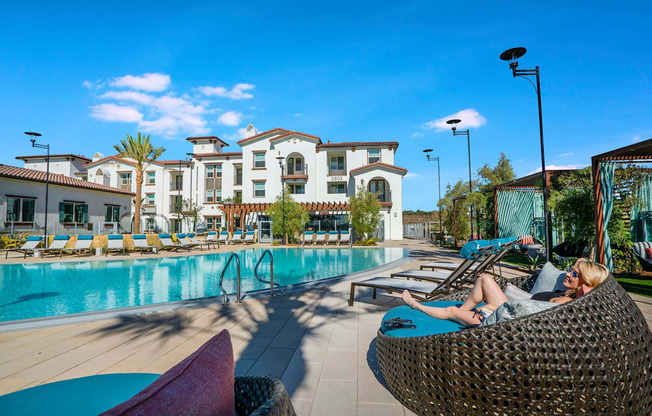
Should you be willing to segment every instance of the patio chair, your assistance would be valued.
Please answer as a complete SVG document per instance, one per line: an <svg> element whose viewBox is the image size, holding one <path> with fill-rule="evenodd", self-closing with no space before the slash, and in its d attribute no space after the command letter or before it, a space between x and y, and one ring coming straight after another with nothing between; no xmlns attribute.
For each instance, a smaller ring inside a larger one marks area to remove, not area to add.
<svg viewBox="0 0 652 416"><path fill-rule="evenodd" d="M80 258L81 253L85 251L92 253L91 245L93 240L94 235L78 235L74 247L64 249L64 251L69 252L71 254L76 253Z"/></svg>
<svg viewBox="0 0 652 416"><path fill-rule="evenodd" d="M125 254L125 249L123 235L119 234L115 235L108 235L108 239L107 244L105 256L108 256L109 251L122 251L123 254Z"/></svg>
<svg viewBox="0 0 652 416"><path fill-rule="evenodd" d="M207 234L207 235L204 242L208 242L217 243L217 232L215 231L209 231Z"/></svg>
<svg viewBox="0 0 652 416"><path fill-rule="evenodd" d="M340 236L339 240L338 245L343 244L350 245L351 243L351 235L349 230L342 230L344 231L340 231Z"/></svg>
<svg viewBox="0 0 652 416"><path fill-rule="evenodd" d="M52 242L48 248L38 249L43 255L54 252L55 256L57 251L61 259L63 254L65 245L67 244L70 239L70 235L55 235Z"/></svg>
<svg viewBox="0 0 652 416"><path fill-rule="evenodd" d="M538 313L500 323L438 334L415 337L395 337L378 330L376 342L378 364L389 389L397 399L411 411L419 415L450 414L554 414L577 415L599 414L622 415L650 415L652 407L652 335L644 317L635 303L613 277L609 276L605 282L581 297ZM504 287L507 281L524 290L532 289L535 275L502 280L498 283ZM440 298L439 300L462 301L467 298L470 288Z"/></svg>
<svg viewBox="0 0 652 416"><path fill-rule="evenodd" d="M207 247L208 250L212 246L218 245L217 246L218 250L219 248L219 244L215 238L216 235L214 231L213 233L213 238L209 240L208 238L209 236L203 241L198 241L196 238L194 233L188 233L186 237L194 246L196 246L200 247L200 250L203 250L203 247Z"/></svg>
<svg viewBox="0 0 652 416"><path fill-rule="evenodd" d="M6 235L2 235L0 238L2 242L3 248L6 249L18 248L20 245L21 241L20 239L16 239Z"/></svg>
<svg viewBox="0 0 652 416"><path fill-rule="evenodd" d="M167 250L171 250L176 251L183 247L183 246L174 242L170 234L160 234L158 235L162 246L161 249Z"/></svg>
<svg viewBox="0 0 652 416"><path fill-rule="evenodd" d="M325 244L327 245L330 244L334 244L339 245L339 235L338 231L329 231L328 234L328 239L327 239Z"/></svg>
<svg viewBox="0 0 652 416"><path fill-rule="evenodd" d="M302 245L306 245L306 243L313 243L314 233L313 231L304 231L302 239Z"/></svg>
<svg viewBox="0 0 652 416"><path fill-rule="evenodd" d="M244 237L243 242L243 243L247 244L251 244L255 243L254 239L255 235L255 232L253 231L247 231Z"/></svg>
<svg viewBox="0 0 652 416"><path fill-rule="evenodd" d="M9 257L8 256L9 252L14 252L23 253L25 259L28 254L33 255L36 249L41 243L43 240L43 236L29 236L24 244L19 248L4 249L0 250L5 252L6 254L5 258Z"/></svg>
<svg viewBox="0 0 652 416"><path fill-rule="evenodd" d="M228 240L228 243L233 243L237 244L242 242L243 241L242 236L242 232L241 230L239 231L234 231L232 236L230 240Z"/></svg>
<svg viewBox="0 0 652 416"><path fill-rule="evenodd" d="M149 252L155 253L158 246L150 246L147 242L146 235L142 234L135 234L132 236L134 245L134 250L140 251L141 255L146 251L151 251Z"/></svg>
<svg viewBox="0 0 652 416"><path fill-rule="evenodd" d="M495 239L490 241L494 247L495 251L499 252L499 255L493 259L492 268L497 264L500 266L500 262L505 255L509 253L518 240L510 238L505 238L501 239ZM420 270L432 269L430 270L440 269L454 271L460 264L449 262L432 262L420 265ZM474 271L481 263L477 263L471 266L468 270ZM503 270L499 269L501 277Z"/></svg>
<svg viewBox="0 0 652 416"><path fill-rule="evenodd" d="M186 239L186 234L184 233L176 233L175 236L182 248L186 249L189 251L193 248L197 246Z"/></svg>
<svg viewBox="0 0 652 416"><path fill-rule="evenodd" d="M324 231L317 231L315 238L313 242L313 245L321 244L325 244L326 242L326 232Z"/></svg>
<svg viewBox="0 0 652 416"><path fill-rule="evenodd" d="M219 235L219 238L217 239L218 243L222 242L220 243L228 244L229 236L229 232L227 231L221 231Z"/></svg>

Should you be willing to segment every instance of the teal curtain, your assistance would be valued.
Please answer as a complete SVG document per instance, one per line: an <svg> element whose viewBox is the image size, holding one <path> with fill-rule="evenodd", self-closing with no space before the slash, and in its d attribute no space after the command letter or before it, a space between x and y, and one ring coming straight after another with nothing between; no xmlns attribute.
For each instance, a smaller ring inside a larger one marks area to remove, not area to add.
<svg viewBox="0 0 652 416"><path fill-rule="evenodd" d="M533 216L535 193L534 191L517 191L497 190L498 218L498 238L511 237L519 237L525 235L530 235Z"/></svg>
<svg viewBox="0 0 652 416"><path fill-rule="evenodd" d="M635 194L640 203L632 207L630 215L631 223L631 237L633 242L652 241L652 234L648 232L651 225L649 215L644 213L647 212L652 211L652 175L646 175L643 179L641 184L636 190ZM649 228L645 231L643 227Z"/></svg>
<svg viewBox="0 0 652 416"><path fill-rule="evenodd" d="M613 262L609 235L607 230L613 207L614 199L614 181L615 163L608 162L606 163L600 163L599 169L602 193L602 198L601 202L603 221L603 233L604 245L605 265L610 271L613 271Z"/></svg>

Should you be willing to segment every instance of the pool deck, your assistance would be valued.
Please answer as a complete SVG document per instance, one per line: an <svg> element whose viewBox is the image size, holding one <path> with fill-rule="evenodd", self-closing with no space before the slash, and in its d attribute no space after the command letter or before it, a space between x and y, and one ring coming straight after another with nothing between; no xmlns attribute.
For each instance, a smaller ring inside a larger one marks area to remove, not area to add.
<svg viewBox="0 0 652 416"><path fill-rule="evenodd" d="M49 382L106 373L140 372L163 373L190 354L214 335L226 328L230 331L236 360L236 375L268 375L281 378L285 384L298 415L412 415L387 390L376 363L375 337L383 312L402 303L397 296L379 294L376 300L371 298L371 290L359 289L354 307L348 307L350 281L332 281L308 290L298 290L281 297L245 299L242 304L222 305L218 302L207 306L148 315L37 329L0 334L0 395ZM385 244L412 249L409 261L394 269L376 274L385 276L402 269L418 269L419 264L432 261L454 261L459 258L451 251L434 247L424 242L405 240ZM648 322L652 328L652 298L632 295ZM222 247L219 251L241 249L240 245ZM517 271L503 269L505 275L519 275ZM40 263L50 259L29 259Z"/></svg>

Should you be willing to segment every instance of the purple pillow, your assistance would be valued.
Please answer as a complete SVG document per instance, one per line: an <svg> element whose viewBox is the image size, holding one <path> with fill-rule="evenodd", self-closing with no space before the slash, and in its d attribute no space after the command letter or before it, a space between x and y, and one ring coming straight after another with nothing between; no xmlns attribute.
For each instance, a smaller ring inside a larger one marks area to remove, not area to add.
<svg viewBox="0 0 652 416"><path fill-rule="evenodd" d="M207 342L191 355L162 375L150 385L128 400L101 414L104 415L155 415L159 416L174 415L234 415L235 411L234 370L234 361L232 347L229 332L225 329Z"/></svg>

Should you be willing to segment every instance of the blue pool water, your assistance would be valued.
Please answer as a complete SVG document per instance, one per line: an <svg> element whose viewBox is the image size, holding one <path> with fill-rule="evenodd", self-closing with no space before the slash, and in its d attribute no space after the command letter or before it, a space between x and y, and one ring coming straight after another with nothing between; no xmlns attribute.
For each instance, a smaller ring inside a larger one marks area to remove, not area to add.
<svg viewBox="0 0 652 416"><path fill-rule="evenodd" d="M219 276L230 253L215 253L204 255L173 257L152 257L140 259L5 265L0 266L0 322L137 306L222 295L218 285ZM404 256L403 248L307 248L303 249L285 248L274 248L274 280L283 286L313 281L360 271L396 261ZM245 292L269 288L253 278L253 267L263 251L259 249L248 249L237 252L241 258L241 291ZM228 293L236 293L235 258L224 278L223 286ZM269 262L265 259L259 269L263 278L269 279Z"/></svg>

